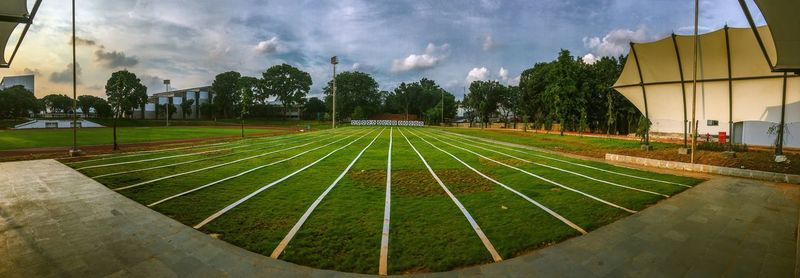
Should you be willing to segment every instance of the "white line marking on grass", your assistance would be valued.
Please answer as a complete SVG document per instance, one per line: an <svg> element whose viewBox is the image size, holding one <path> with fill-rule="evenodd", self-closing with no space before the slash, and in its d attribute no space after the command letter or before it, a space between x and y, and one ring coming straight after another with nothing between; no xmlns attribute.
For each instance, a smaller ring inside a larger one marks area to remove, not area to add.
<svg viewBox="0 0 800 278"><path fill-rule="evenodd" d="M171 151L188 149L193 148L204 148L227 144L233 143L239 141L227 141L218 143L197 146L199 145L194 145L182 147L173 148L142 151L127 152L123 155L116 156L114 153L97 155L88 157L101 157L101 158L81 160L82 161L68 162L63 164L69 165L82 164L80 163L100 161L112 159L121 158L140 156L146 155L154 153ZM81 157L73 157L75 159L80 158L86 158L87 156ZM64 158L67 159L74 159L70 158Z"/></svg>
<svg viewBox="0 0 800 278"><path fill-rule="evenodd" d="M87 166L78 168L76 170L92 169L106 167L123 165L146 162L155 161L166 159L183 157L190 156L200 155L210 153L232 150L241 148L250 147L273 143L279 142L291 139L292 138L279 138L281 139L271 140L266 142L262 142L251 144L237 146L225 148L214 149L206 151L183 154L172 155L138 160L120 162Z"/></svg>
<svg viewBox="0 0 800 278"><path fill-rule="evenodd" d="M626 208L594 196L561 184L556 182L532 173L523 169L498 161L475 152L461 147L456 146L446 142L442 141L444 143L454 147L471 153L477 156L507 167L521 172L562 188L578 193L587 197L605 204L625 211L631 213L636 213L637 211ZM481 173L469 166L464 162L459 159L455 156L448 152L436 146L424 138L417 135L412 132L413 134L432 146L437 149L449 155L463 164L469 167L478 173ZM488 177L489 176L481 175L497 183L499 183Z"/></svg>
<svg viewBox="0 0 800 278"><path fill-rule="evenodd" d="M145 168L126 171L111 173L103 174L90 177L94 179L109 176L124 174L146 171L163 168L177 166L185 164L203 161L213 159L217 159L234 155L251 152L284 145L288 144L290 143L282 143L266 147L232 153L216 156L209 157L187 161L164 165ZM315 137L305 138L300 140L317 138L317 136L313 136ZM284 140L275 140L270 142L274 143ZM291 143L296 143L295 141Z"/></svg>
<svg viewBox="0 0 800 278"><path fill-rule="evenodd" d="M691 188L692 186L687 185L679 183L650 178L617 172L583 164L546 156L533 153L527 153L517 149L508 147L497 146L497 147L509 150L532 155L543 158L561 162L578 166L596 170L618 175L661 183L676 185L684 187ZM481 139L481 138L470 136L460 134L447 131L441 131L461 137L468 138L476 138ZM481 144L492 145L484 142L481 142Z"/></svg>
<svg viewBox="0 0 800 278"><path fill-rule="evenodd" d="M368 145L364 147L345 169L332 183L311 205L272 252L271 257L277 259L311 214L321 202L346 174L364 153L379 137L385 129L385 128L380 131Z"/></svg>
<svg viewBox="0 0 800 278"><path fill-rule="evenodd" d="M271 154L301 147L314 143L315 142L309 142L301 145L283 149L268 152L228 162L210 166L199 169L194 170L171 175L142 182L136 184L115 188L112 190L117 191L124 190L164 180L176 177L195 173L228 165L251 159L265 156Z"/></svg>
<svg viewBox="0 0 800 278"><path fill-rule="evenodd" d="M339 139L328 143L305 151L297 154L293 156L286 158L250 169L242 172L238 174L221 179L195 188L190 190L185 191L163 199L148 205L148 208L181 196L189 194L228 180L236 178L260 169L271 166L288 161L308 153L328 146L351 137L354 135L349 135Z"/></svg>
<svg viewBox="0 0 800 278"><path fill-rule="evenodd" d="M248 195L227 206L219 211L213 214L201 222L194 226L195 229L198 229L222 215L242 203L246 201L267 189L309 168L330 156L342 149L343 149L351 145L370 133L370 132L363 135L347 144L336 149L330 152L321 158L273 182L260 188Z"/></svg>
<svg viewBox="0 0 800 278"><path fill-rule="evenodd" d="M483 243L485 247L491 254L495 262L503 261L501 257L485 234L477 223L466 209L461 203L448 189L432 169L425 159L405 135L401 129L400 131L401 134L412 148L417 154L427 168L429 172L445 192L456 205L469 222L475 232Z"/></svg>
<svg viewBox="0 0 800 278"><path fill-rule="evenodd" d="M416 136L421 139L438 150L450 156L459 162L463 165L479 175L492 182L510 191L534 205L538 207L546 212L555 218L561 221L576 230L582 234L588 234L585 230L576 224L569 220L552 210L522 193L492 178L479 171L452 154L432 144L420 136Z"/></svg>
<svg viewBox="0 0 800 278"><path fill-rule="evenodd" d="M390 128L390 138L388 151L387 166L386 191L385 196L385 202L384 217L380 250L379 275L388 275L388 261L389 241L390 219L391 189L391 165L392 155L393 133L393 128Z"/></svg>
<svg viewBox="0 0 800 278"><path fill-rule="evenodd" d="M623 185L608 181L595 178L575 172L568 170L544 164L535 162L508 154L498 151L482 147L475 144L464 144L466 145L481 149L499 154L508 157L524 162L547 168L564 172L581 177L595 181L619 187L650 194L661 196L668 198L671 196L659 193L647 190ZM440 139L428 133L428 135L437 140L446 143ZM475 142L470 140L466 141ZM445 137L441 135L437 136Z"/></svg>

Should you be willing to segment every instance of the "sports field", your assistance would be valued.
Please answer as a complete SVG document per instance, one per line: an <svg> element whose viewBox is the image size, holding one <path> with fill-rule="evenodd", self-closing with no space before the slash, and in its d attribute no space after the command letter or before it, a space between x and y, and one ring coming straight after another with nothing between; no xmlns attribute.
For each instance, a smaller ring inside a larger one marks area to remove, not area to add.
<svg viewBox="0 0 800 278"><path fill-rule="evenodd" d="M117 127L117 138L119 144L136 143L156 141L221 137L241 135L241 130L238 126L216 127L191 127L187 126L177 127L160 127ZM27 130L0 130L0 150L8 150L53 147L63 147L72 146L73 129L29 129ZM84 128L77 131L77 139L79 146L107 145L113 143L113 128ZM245 134L262 134L278 131L273 129L245 128Z"/></svg>
<svg viewBox="0 0 800 278"><path fill-rule="evenodd" d="M488 143L476 138L428 128L386 127L349 127L332 130L268 137L172 149L80 158L63 162L128 197L212 236L261 254L312 267L373 274L396 274L447 270L469 265L500 261L592 230L634 213L699 183L697 179L653 173Z"/></svg>

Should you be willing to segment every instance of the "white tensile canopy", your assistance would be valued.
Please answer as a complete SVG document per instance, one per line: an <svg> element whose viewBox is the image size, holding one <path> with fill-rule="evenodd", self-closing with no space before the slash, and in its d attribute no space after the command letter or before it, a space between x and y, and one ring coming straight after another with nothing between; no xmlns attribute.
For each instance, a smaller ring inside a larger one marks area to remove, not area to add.
<svg viewBox="0 0 800 278"><path fill-rule="evenodd" d="M41 2L41 0L36 0L34 5L33 12L29 14L27 6L27 0L2 0L0 3L0 67L8 67L12 61L26 33ZM18 24L24 24L25 27L10 56L6 57L6 48L13 32Z"/></svg>
<svg viewBox="0 0 800 278"><path fill-rule="evenodd" d="M790 73L785 77L783 72L773 72L751 28L725 28L699 36L697 99L696 115L699 122L698 134L714 134L725 130L730 136L735 122L756 121L777 123L781 122L784 91L786 95L785 123L800 122L800 76ZM624 68L614 87L637 107L653 124L650 131L666 133L689 133L691 117L694 56L694 36L673 35L657 41L646 43L633 43ZM757 27L770 60L789 64L800 51L796 46L793 51L779 52L784 56L778 57L779 53L770 30L780 28ZM708 125L708 120L716 120L720 125Z"/></svg>
<svg viewBox="0 0 800 278"><path fill-rule="evenodd" d="M775 71L800 71L800 18L797 14L800 9L800 1L794 0L755 0L772 34L774 47L776 51L777 55L776 59L771 59L770 61Z"/></svg>

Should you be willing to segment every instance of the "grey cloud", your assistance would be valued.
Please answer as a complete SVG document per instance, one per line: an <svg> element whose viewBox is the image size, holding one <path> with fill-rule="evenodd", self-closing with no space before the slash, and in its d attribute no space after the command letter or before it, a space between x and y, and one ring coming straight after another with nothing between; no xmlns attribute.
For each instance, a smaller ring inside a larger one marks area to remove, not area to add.
<svg viewBox="0 0 800 278"><path fill-rule="evenodd" d="M39 69L24 68L23 73L26 74L30 74L38 76L42 75Z"/></svg>
<svg viewBox="0 0 800 278"><path fill-rule="evenodd" d="M55 83L68 83L72 82L73 78L73 63L69 63L64 70L56 72L51 73L49 80ZM81 75L81 68L80 64L76 64L76 75L79 76ZM78 84L81 84L80 79L78 79Z"/></svg>
<svg viewBox="0 0 800 278"><path fill-rule="evenodd" d="M76 45L93 46L97 45L96 41L79 37L75 37L75 41ZM70 46L72 43L72 39L71 37L68 43Z"/></svg>
<svg viewBox="0 0 800 278"><path fill-rule="evenodd" d="M95 51L96 60L108 68L131 67L137 65L140 61L135 57L131 56L131 57L126 56L126 54L120 51L120 52L115 51L107 52L101 49Z"/></svg>

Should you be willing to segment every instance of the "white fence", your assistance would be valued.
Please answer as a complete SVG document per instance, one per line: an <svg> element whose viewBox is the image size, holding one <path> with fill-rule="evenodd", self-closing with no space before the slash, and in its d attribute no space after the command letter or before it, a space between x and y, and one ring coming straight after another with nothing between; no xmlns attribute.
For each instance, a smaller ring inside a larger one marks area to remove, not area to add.
<svg viewBox="0 0 800 278"><path fill-rule="evenodd" d="M356 126L416 126L420 127L425 125L423 121L408 121L386 120L351 120L351 125Z"/></svg>

